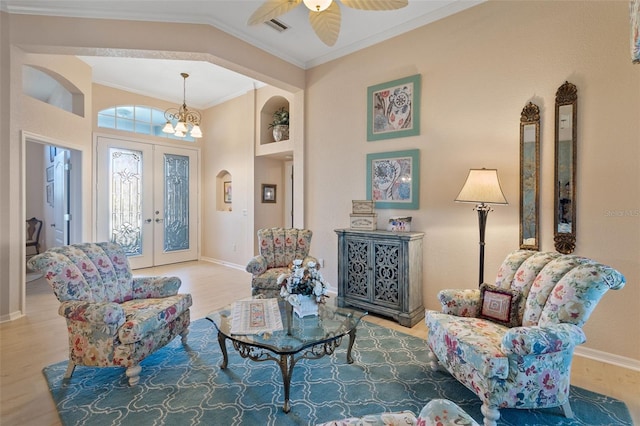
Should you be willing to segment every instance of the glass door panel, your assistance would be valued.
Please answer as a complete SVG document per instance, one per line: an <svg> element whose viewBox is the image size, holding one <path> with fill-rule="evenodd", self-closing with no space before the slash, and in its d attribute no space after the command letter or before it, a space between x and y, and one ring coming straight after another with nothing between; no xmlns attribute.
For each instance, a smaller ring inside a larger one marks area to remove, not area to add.
<svg viewBox="0 0 640 426"><path fill-rule="evenodd" d="M164 252L188 249L190 245L189 236L189 157L171 154L163 154L164 166L164 198L165 202L164 225Z"/></svg>
<svg viewBox="0 0 640 426"><path fill-rule="evenodd" d="M164 147L155 151L156 176L154 182L163 184L156 185L155 192L156 205L155 232L155 264L159 265L197 259L197 205L198 199L197 170L197 152L189 149L169 147Z"/></svg>
<svg viewBox="0 0 640 426"><path fill-rule="evenodd" d="M128 256L142 255L142 152L126 150L121 148L110 148L109 153L111 190L109 207L111 214L109 229L110 240L121 245Z"/></svg>

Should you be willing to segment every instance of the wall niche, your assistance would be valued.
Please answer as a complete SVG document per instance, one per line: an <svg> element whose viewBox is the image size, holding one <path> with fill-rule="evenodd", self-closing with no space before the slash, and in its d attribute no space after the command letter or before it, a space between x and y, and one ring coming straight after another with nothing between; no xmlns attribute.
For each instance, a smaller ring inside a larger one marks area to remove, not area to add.
<svg viewBox="0 0 640 426"><path fill-rule="evenodd" d="M260 145L276 143L271 125L274 120L274 113L279 110L283 109L291 113L290 104L288 100L282 96L273 96L266 101L260 112ZM289 140L288 137L277 142L284 142Z"/></svg>
<svg viewBox="0 0 640 426"><path fill-rule="evenodd" d="M233 185L232 176L227 170L222 170L217 174L216 181L216 190L217 194L216 199L216 211L225 211L232 212L233 196L233 191L232 193Z"/></svg>

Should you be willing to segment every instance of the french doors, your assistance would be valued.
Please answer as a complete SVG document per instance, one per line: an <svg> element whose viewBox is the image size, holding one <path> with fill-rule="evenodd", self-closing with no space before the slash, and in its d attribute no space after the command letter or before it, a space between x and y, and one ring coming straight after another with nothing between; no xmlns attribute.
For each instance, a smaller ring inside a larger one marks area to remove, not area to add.
<svg viewBox="0 0 640 426"><path fill-rule="evenodd" d="M97 240L102 241L115 241L124 248L133 269L155 266L198 259L198 223L197 216L199 195L198 188L198 150L98 136L97 141Z"/></svg>

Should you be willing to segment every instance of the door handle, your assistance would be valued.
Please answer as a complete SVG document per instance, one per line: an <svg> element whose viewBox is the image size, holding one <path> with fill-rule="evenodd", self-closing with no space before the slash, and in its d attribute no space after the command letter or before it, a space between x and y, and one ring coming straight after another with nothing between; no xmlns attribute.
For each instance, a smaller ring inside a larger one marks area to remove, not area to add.
<svg viewBox="0 0 640 426"><path fill-rule="evenodd" d="M155 221L156 223L160 223L163 222L163 219L159 218L156 218Z"/></svg>
<svg viewBox="0 0 640 426"><path fill-rule="evenodd" d="M149 218L145 220L146 223L150 223L153 221L151 220L153 219Z"/></svg>

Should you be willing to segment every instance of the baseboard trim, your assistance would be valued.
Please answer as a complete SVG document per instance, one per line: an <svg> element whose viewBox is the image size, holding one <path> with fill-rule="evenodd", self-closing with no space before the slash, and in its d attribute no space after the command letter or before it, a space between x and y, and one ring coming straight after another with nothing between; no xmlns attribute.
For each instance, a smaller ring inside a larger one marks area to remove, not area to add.
<svg viewBox="0 0 640 426"><path fill-rule="evenodd" d="M16 311L6 315L0 316L0 323L9 322L15 320L24 316L24 314L20 311Z"/></svg>
<svg viewBox="0 0 640 426"><path fill-rule="evenodd" d="M245 271L246 265L240 265L221 260L213 258L207 257L200 257L200 260L206 262L213 263L229 267L240 270Z"/></svg>
<svg viewBox="0 0 640 426"><path fill-rule="evenodd" d="M577 347L574 353L579 356L590 359L610 364L635 371L640 371L640 361L630 358L613 354L606 352L583 347Z"/></svg>

